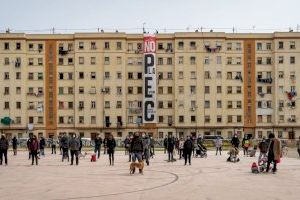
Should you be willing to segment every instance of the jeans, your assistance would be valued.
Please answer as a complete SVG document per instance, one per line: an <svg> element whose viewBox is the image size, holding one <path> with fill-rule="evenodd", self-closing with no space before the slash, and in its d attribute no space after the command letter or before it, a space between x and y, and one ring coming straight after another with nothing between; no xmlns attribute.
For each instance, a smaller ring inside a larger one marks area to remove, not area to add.
<svg viewBox="0 0 300 200"><path fill-rule="evenodd" d="M7 164L7 149L3 149L1 150L0 151L0 163L2 166L3 159L3 155L4 157L6 166Z"/></svg>
<svg viewBox="0 0 300 200"><path fill-rule="evenodd" d="M110 165L114 165L114 150L110 150L108 151L109 157L109 159Z"/></svg>
<svg viewBox="0 0 300 200"><path fill-rule="evenodd" d="M277 167L276 169L277 165L276 159L275 161L273 156L273 158L269 157L268 158L267 167L266 171L268 172L270 167L270 165L273 161L273 167L272 171L275 172L277 171Z"/></svg>
<svg viewBox="0 0 300 200"><path fill-rule="evenodd" d="M51 146L52 150L52 154L56 154L56 145L53 145Z"/></svg>
<svg viewBox="0 0 300 200"><path fill-rule="evenodd" d="M95 146L94 152L96 155L98 151L98 153L97 157L99 158L100 156L101 145L99 146Z"/></svg>
<svg viewBox="0 0 300 200"><path fill-rule="evenodd" d="M168 161L173 161L173 150L168 150Z"/></svg>
<svg viewBox="0 0 300 200"><path fill-rule="evenodd" d="M149 165L150 151L149 149L145 149L144 152L144 157L146 161L147 165Z"/></svg>
<svg viewBox="0 0 300 200"><path fill-rule="evenodd" d="M62 162L63 162L65 157L67 157L68 161L69 161L69 159L68 148L62 148Z"/></svg>
<svg viewBox="0 0 300 200"><path fill-rule="evenodd" d="M16 147L14 148L13 149L14 155L17 155L17 147Z"/></svg>
<svg viewBox="0 0 300 200"><path fill-rule="evenodd" d="M141 162L142 160L142 152L133 152L132 155L132 162L135 162L137 158L138 162Z"/></svg>
<svg viewBox="0 0 300 200"><path fill-rule="evenodd" d="M187 160L189 160L189 164L191 164L191 157L192 151L190 150L186 151L185 151L184 155L185 161L185 166L187 164Z"/></svg>
<svg viewBox="0 0 300 200"><path fill-rule="evenodd" d="M41 148L40 150L40 154L41 156L45 156L44 149Z"/></svg>
<svg viewBox="0 0 300 200"><path fill-rule="evenodd" d="M35 151L31 151L32 165L34 165L34 159L36 161L36 165L38 165L38 153L36 149Z"/></svg>
<svg viewBox="0 0 300 200"><path fill-rule="evenodd" d="M79 163L78 152L78 150L70 150L71 154L71 165L73 165L74 156L75 154L76 160L76 165L80 164Z"/></svg>
<svg viewBox="0 0 300 200"><path fill-rule="evenodd" d="M183 155L183 149L179 149L179 159L181 159Z"/></svg>
<svg viewBox="0 0 300 200"><path fill-rule="evenodd" d="M218 150L220 155L221 155L222 149L222 147L216 147L216 154L217 156Z"/></svg>

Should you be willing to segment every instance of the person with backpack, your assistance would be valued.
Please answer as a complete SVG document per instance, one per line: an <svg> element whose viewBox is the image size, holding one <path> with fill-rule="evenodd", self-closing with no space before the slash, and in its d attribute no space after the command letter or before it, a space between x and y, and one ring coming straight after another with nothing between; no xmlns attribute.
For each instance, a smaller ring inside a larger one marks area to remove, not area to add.
<svg viewBox="0 0 300 200"><path fill-rule="evenodd" d="M234 136L231 141L232 146L238 149L239 147L240 141L236 134L234 134Z"/></svg>
<svg viewBox="0 0 300 200"><path fill-rule="evenodd" d="M250 146L250 141L247 136L248 135L245 135L243 140L242 141L242 146L244 154L245 157L245 155L248 156L248 150Z"/></svg>
<svg viewBox="0 0 300 200"><path fill-rule="evenodd" d="M175 145L175 141L173 137L171 136L173 135L169 135L167 140L167 144L168 158L168 162L172 162L174 161L173 154Z"/></svg>
<svg viewBox="0 0 300 200"><path fill-rule="evenodd" d="M34 134L31 140L30 139L29 148L32 160L32 165L34 165L34 159L37 166L38 164L38 159L39 147L39 143L37 138Z"/></svg>
<svg viewBox="0 0 300 200"><path fill-rule="evenodd" d="M187 164L187 160L189 160L189 165L191 165L191 160L192 150L194 145L192 140L191 137L187 136L187 138L185 142L184 143L184 154L185 162L184 166L185 165Z"/></svg>
<svg viewBox="0 0 300 200"><path fill-rule="evenodd" d="M4 134L1 135L0 144L0 164L1 166L3 162L3 158L4 156L5 164L6 165L8 164L7 153L9 145L9 143Z"/></svg>
<svg viewBox="0 0 300 200"><path fill-rule="evenodd" d="M102 143L102 139L98 133L94 141L95 145L94 153L97 154L97 155L98 160L100 156L101 146L103 142Z"/></svg>
<svg viewBox="0 0 300 200"><path fill-rule="evenodd" d="M17 149L18 141L15 135L12 140L13 152L15 157L17 154Z"/></svg>

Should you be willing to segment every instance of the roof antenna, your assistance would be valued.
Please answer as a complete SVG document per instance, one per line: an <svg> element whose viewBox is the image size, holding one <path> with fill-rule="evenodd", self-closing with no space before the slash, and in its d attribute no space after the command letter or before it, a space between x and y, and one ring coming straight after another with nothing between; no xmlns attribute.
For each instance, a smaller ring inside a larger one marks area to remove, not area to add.
<svg viewBox="0 0 300 200"><path fill-rule="evenodd" d="M98 32L100 32L100 28L98 26L97 31Z"/></svg>
<svg viewBox="0 0 300 200"><path fill-rule="evenodd" d="M235 28L233 26L232 30L234 34L235 32Z"/></svg>
<svg viewBox="0 0 300 200"><path fill-rule="evenodd" d="M7 28L6 31L6 33L10 33L11 32L10 28Z"/></svg>
<svg viewBox="0 0 300 200"><path fill-rule="evenodd" d="M143 34L145 34L146 33L145 26L146 23L144 21L143 26Z"/></svg>
<svg viewBox="0 0 300 200"><path fill-rule="evenodd" d="M158 34L159 33L157 29L156 30L156 34Z"/></svg>
<svg viewBox="0 0 300 200"><path fill-rule="evenodd" d="M290 26L289 28L289 32L293 32L293 30Z"/></svg>
<svg viewBox="0 0 300 200"><path fill-rule="evenodd" d="M297 32L299 32L300 26L298 23L296 28Z"/></svg>
<svg viewBox="0 0 300 200"><path fill-rule="evenodd" d="M52 34L55 34L55 29L54 26L51 30Z"/></svg>

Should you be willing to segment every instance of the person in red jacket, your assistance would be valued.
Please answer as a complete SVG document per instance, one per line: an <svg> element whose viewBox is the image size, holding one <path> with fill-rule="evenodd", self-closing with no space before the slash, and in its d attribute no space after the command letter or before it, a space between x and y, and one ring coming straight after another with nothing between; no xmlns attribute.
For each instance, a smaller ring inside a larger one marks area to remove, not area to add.
<svg viewBox="0 0 300 200"><path fill-rule="evenodd" d="M34 135L29 144L29 148L32 160L32 165L34 165L34 158L36 162L36 165L38 165L38 155L39 147L39 143L36 136Z"/></svg>

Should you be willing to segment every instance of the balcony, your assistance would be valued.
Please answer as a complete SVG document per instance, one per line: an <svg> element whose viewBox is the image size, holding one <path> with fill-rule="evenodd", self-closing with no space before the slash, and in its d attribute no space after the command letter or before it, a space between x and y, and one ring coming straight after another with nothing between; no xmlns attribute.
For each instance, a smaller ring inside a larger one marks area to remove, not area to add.
<svg viewBox="0 0 300 200"><path fill-rule="evenodd" d="M257 82L262 83L267 83L271 84L273 80L271 79L273 78L264 78L258 77L257 80Z"/></svg>
<svg viewBox="0 0 300 200"><path fill-rule="evenodd" d="M294 118L288 118L288 122L295 123L296 121L296 119Z"/></svg>
<svg viewBox="0 0 300 200"><path fill-rule="evenodd" d="M221 45L217 45L216 47L210 47L209 45L205 45L205 48L206 52L213 53L218 53L221 49L222 48Z"/></svg>
<svg viewBox="0 0 300 200"><path fill-rule="evenodd" d="M287 96L289 100L292 100L296 95L297 97L297 95L296 91L289 91L291 92L286 91Z"/></svg>
<svg viewBox="0 0 300 200"><path fill-rule="evenodd" d="M129 114L141 114L142 112L142 108L129 108Z"/></svg>
<svg viewBox="0 0 300 200"><path fill-rule="evenodd" d="M59 55L63 56L68 54L69 51L67 50L62 49L64 48L59 48Z"/></svg>
<svg viewBox="0 0 300 200"><path fill-rule="evenodd" d="M16 60L15 65L15 67L18 68L21 66L21 62L17 62Z"/></svg>

